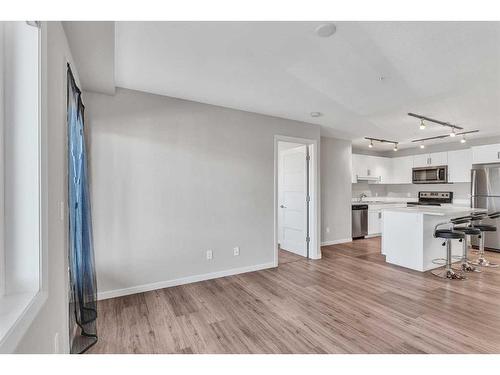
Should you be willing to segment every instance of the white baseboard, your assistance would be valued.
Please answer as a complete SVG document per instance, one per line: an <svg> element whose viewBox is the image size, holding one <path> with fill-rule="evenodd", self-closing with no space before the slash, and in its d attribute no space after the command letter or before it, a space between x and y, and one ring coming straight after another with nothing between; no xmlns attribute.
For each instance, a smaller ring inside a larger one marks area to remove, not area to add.
<svg viewBox="0 0 500 375"><path fill-rule="evenodd" d="M352 238L344 238L346 239L341 239L330 241L321 242L321 246L327 246L331 245L344 243L351 242L352 240Z"/></svg>
<svg viewBox="0 0 500 375"><path fill-rule="evenodd" d="M273 268L275 267L274 262L267 263L232 269L197 275L189 276L181 278L130 287L126 288L107 291L102 292L98 292L98 300L102 300L112 298L128 295L160 289L207 280L229 276L243 273L252 272L265 269Z"/></svg>

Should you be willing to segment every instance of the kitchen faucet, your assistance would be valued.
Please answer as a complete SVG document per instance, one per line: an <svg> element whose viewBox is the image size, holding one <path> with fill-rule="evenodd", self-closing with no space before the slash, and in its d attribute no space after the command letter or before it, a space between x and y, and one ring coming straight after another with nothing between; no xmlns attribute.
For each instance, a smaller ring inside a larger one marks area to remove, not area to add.
<svg viewBox="0 0 500 375"><path fill-rule="evenodd" d="M362 202L363 198L367 197L368 196L364 193L361 193L359 197L359 202Z"/></svg>

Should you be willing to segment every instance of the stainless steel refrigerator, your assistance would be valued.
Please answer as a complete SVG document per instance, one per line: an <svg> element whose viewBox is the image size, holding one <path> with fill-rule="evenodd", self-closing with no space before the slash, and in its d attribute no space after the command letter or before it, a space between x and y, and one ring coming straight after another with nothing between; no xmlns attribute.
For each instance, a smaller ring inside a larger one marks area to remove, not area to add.
<svg viewBox="0 0 500 375"><path fill-rule="evenodd" d="M487 209L489 213L493 212L500 211L500 164L484 164L482 165L474 165L471 171L471 204L472 208L482 208ZM493 224L497 226L497 232L486 232L485 239L485 247L491 250L500 252L500 220L484 219L483 223Z"/></svg>

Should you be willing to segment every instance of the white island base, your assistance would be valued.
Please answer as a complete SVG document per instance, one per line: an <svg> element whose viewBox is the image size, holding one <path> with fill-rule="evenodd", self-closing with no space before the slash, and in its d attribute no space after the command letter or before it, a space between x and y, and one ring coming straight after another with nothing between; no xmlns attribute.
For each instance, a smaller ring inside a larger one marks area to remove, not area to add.
<svg viewBox="0 0 500 375"><path fill-rule="evenodd" d="M428 208L416 207L401 208L387 209L383 211L382 222L382 254L386 256L386 262L422 272L440 267L441 265L433 263L433 259L446 257L446 247L442 245L446 240L433 237L435 227L438 223L447 222L452 218L469 215L473 210L469 208L454 208L432 207ZM462 254L464 245L458 240L452 240L452 255L458 257ZM459 261L457 257L454 261Z"/></svg>

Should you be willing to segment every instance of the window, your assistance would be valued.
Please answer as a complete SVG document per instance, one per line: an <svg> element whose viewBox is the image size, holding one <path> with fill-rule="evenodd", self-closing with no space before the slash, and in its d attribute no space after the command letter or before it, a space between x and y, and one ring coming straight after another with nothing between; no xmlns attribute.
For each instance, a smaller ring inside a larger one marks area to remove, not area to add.
<svg viewBox="0 0 500 375"><path fill-rule="evenodd" d="M0 344L13 325L38 293L40 286L40 170L40 66L39 29L35 23L17 22L0 22L0 214L0 316Z"/></svg>

